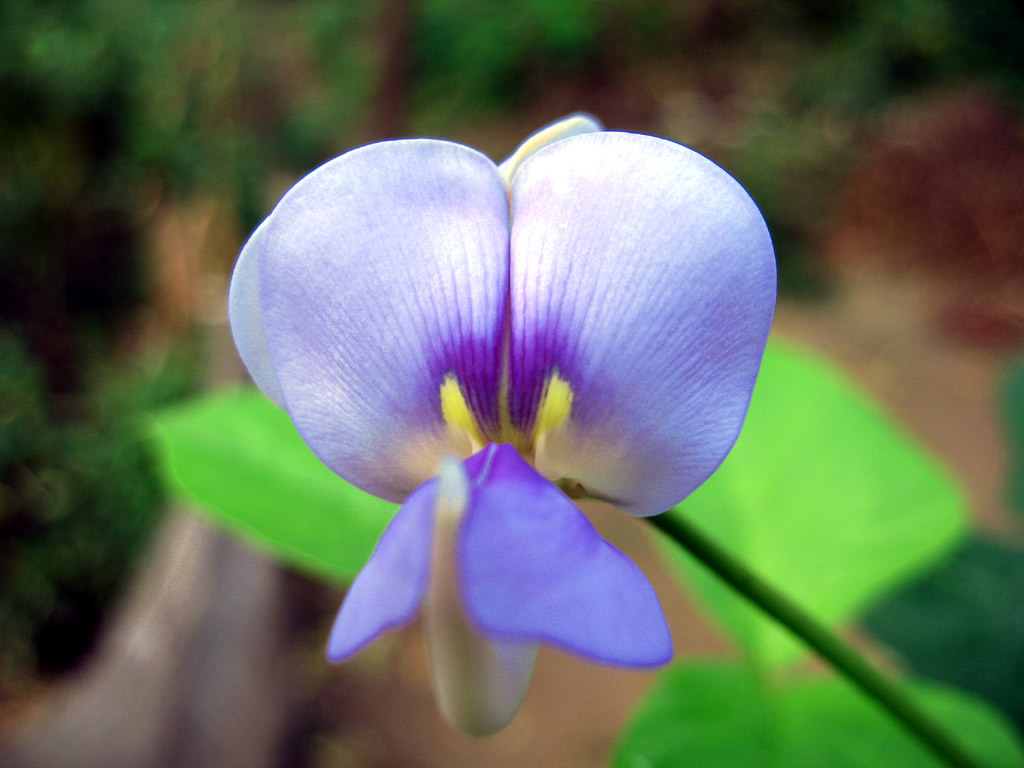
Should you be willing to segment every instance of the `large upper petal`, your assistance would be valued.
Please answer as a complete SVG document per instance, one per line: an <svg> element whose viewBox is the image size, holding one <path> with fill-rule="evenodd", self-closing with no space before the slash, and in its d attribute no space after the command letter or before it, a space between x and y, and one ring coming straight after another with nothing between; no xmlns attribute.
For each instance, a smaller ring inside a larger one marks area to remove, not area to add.
<svg viewBox="0 0 1024 768"><path fill-rule="evenodd" d="M468 455L470 447L466 434L447 429L440 411L440 386L447 375L455 374L470 407L480 420L497 422L503 334L506 314L509 227L507 189L495 165L481 154L459 144L423 139L377 143L349 152L309 174L282 199L267 222L260 249L260 301L266 342L286 407L306 441L323 461L352 483L376 495L398 501L432 475L442 454Z"/></svg>
<svg viewBox="0 0 1024 768"><path fill-rule="evenodd" d="M595 660L629 666L653 666L668 662L673 654L670 634L654 589L635 563L602 538L566 495L527 464L510 445L490 446L464 463L475 489L463 522L457 554L466 612L484 632L513 640L545 641Z"/></svg>
<svg viewBox="0 0 1024 768"><path fill-rule="evenodd" d="M571 418L539 439L535 466L547 477L574 479L589 492L636 514L660 513L689 494L715 470L734 443L744 417L771 322L775 299L775 262L769 234L757 207L737 182L706 158L673 142L642 135L605 132L571 137L545 147L527 159L515 176L512 196L510 402L513 424L531 425L547 379L555 372L572 387Z"/></svg>

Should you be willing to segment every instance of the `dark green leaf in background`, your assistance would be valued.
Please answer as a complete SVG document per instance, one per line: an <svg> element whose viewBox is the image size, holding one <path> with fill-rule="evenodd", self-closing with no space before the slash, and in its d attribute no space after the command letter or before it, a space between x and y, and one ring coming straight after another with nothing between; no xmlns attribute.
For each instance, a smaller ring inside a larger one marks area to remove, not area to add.
<svg viewBox="0 0 1024 768"><path fill-rule="evenodd" d="M1008 469L1008 485L1007 492L1009 501L1019 514L1024 514L1024 362L1020 362L1010 368L1002 393L1002 407L1004 418L1004 426L1008 447L1009 464Z"/></svg>
<svg viewBox="0 0 1024 768"><path fill-rule="evenodd" d="M217 521L241 533L292 564L320 576L343 582L350 581L369 557L375 543L395 510L395 505L372 496L345 482L320 462L300 438L287 414L253 388L215 394L157 414L155 430L164 460L164 473L169 487L210 514Z"/></svg>
<svg viewBox="0 0 1024 768"><path fill-rule="evenodd" d="M901 659L919 674L961 687L987 699L1015 721L1019 729L1024 730L1024 551L1002 544L973 538L959 548L948 560L881 602L866 615L865 624L872 633L900 655Z"/></svg>

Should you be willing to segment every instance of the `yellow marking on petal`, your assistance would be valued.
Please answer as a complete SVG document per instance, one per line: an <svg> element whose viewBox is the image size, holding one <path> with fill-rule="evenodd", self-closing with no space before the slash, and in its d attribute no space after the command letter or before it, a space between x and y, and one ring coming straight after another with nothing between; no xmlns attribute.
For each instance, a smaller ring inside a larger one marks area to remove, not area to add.
<svg viewBox="0 0 1024 768"><path fill-rule="evenodd" d="M555 371L549 377L538 409L533 431L534 444L542 434L565 424L571 415L574 394L569 383Z"/></svg>
<svg viewBox="0 0 1024 768"><path fill-rule="evenodd" d="M469 440L473 452L480 450L488 443L508 443L515 447L522 457L532 463L535 451L543 435L563 426L570 418L574 396L571 385L555 371L547 379L531 431L525 432L514 426L510 415L508 374L506 368L498 395L498 420L497 428L484 429L476 419L454 373L447 374L440 387L441 416L451 431Z"/></svg>
<svg viewBox="0 0 1024 768"><path fill-rule="evenodd" d="M468 405L454 373L449 373L445 378L440 388L440 400L442 417L449 427L462 432L469 437L475 451L486 445L481 435L481 431Z"/></svg>
<svg viewBox="0 0 1024 768"><path fill-rule="evenodd" d="M602 131L602 126L597 120L585 114L575 114L552 124L544 128L527 138L513 154L501 164L499 168L507 183L510 183L515 173L525 160L540 149L561 139L581 134Z"/></svg>

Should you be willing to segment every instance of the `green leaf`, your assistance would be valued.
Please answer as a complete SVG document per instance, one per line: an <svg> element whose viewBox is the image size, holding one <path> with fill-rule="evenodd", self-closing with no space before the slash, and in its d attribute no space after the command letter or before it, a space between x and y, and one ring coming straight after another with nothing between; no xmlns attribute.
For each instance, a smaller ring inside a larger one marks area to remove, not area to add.
<svg viewBox="0 0 1024 768"><path fill-rule="evenodd" d="M943 765L870 700L844 682L831 677L782 686L770 684L725 663L690 663L665 669L621 736L613 761L614 768L822 768L932 768ZM1022 768L1024 753L1011 728L994 712L970 697L952 689L916 684L909 690L921 708L947 729L975 759L988 768Z"/></svg>
<svg viewBox="0 0 1024 768"><path fill-rule="evenodd" d="M871 600L942 555L961 536L965 526L964 504L957 484L943 468L835 370L810 354L773 341L767 351L746 422L737 444L718 472L671 514L685 514L745 564L828 626L853 616ZM772 666L793 660L803 649L783 630L757 612L688 556L674 548L669 560L680 565L713 613L724 623L755 663Z"/></svg>
<svg viewBox="0 0 1024 768"><path fill-rule="evenodd" d="M1024 731L1024 607L1024 551L996 542L972 538L938 566L877 605L866 615L864 623L872 634L898 653L902 661L919 674L963 688L985 698L1006 713Z"/></svg>
<svg viewBox="0 0 1024 768"><path fill-rule="evenodd" d="M1019 362L1010 368L1003 388L1001 397L1005 431L1009 450L1008 484L1007 493L1009 501L1018 513L1024 514L1024 363Z"/></svg>
<svg viewBox="0 0 1024 768"><path fill-rule="evenodd" d="M209 513L211 517L290 563L316 575L342 582L349 582L367 560L377 539L396 509L395 505L367 494L344 481L319 461L298 435L288 415L253 388L215 394L156 414L155 429L165 478L171 490Z"/></svg>

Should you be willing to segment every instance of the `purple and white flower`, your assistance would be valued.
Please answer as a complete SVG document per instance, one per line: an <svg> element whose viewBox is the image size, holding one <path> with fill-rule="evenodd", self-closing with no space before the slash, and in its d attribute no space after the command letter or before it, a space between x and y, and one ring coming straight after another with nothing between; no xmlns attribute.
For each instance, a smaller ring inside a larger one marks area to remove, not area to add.
<svg viewBox="0 0 1024 768"><path fill-rule="evenodd" d="M491 733L507 724L520 706L541 641L607 664L648 667L669 661L672 641L654 590L635 564L600 537L570 499L599 498L635 515L655 515L682 500L710 476L733 445L745 415L775 307L775 263L769 234L757 207L736 181L707 159L675 143L644 135L602 131L592 119L578 115L539 132L500 167L468 146L428 139L381 142L350 151L313 171L288 192L246 244L234 270L229 299L231 327L240 354L258 387L288 412L308 445L337 474L371 494L403 503L346 597L330 638L328 656L347 659L382 633L424 615L438 700L447 719L471 733Z"/></svg>

